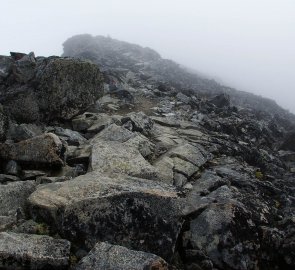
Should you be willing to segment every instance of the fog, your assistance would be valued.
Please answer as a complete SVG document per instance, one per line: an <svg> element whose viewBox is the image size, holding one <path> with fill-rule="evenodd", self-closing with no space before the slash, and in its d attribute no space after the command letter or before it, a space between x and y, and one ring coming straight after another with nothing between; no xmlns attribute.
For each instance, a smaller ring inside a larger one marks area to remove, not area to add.
<svg viewBox="0 0 295 270"><path fill-rule="evenodd" d="M36 55L60 55L62 51L62 44L67 38L76 34L88 33L94 35L109 35L114 38L153 48L165 58L169 58L217 79L224 84L274 99L278 104L295 113L295 0L289 0L112 0L54 0L48 1L32 0L20 1L10 0L1 2L0 31L1 36L0 53L6 55L11 51L29 52L34 51Z"/></svg>

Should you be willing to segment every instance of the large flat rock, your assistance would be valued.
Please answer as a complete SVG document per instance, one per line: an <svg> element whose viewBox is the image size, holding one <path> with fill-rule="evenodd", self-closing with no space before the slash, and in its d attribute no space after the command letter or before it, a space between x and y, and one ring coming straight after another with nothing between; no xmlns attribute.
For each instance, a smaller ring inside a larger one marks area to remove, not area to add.
<svg viewBox="0 0 295 270"><path fill-rule="evenodd" d="M57 239L47 236L14 233L10 232L9 233L3 232L0 235L0 269L9 269L13 270L18 269L44 269L42 270L51 269L68 269L70 250L70 242L62 239Z"/></svg>
<svg viewBox="0 0 295 270"><path fill-rule="evenodd" d="M42 219L49 224L54 225L62 236L75 242L79 242L80 246L91 248L99 241L104 241L125 246L134 249L154 253L166 259L171 259L182 223L180 216L180 209L179 200L173 187L158 182L114 174L112 179L95 171L62 183L55 183L41 186L29 197L30 211L34 218Z"/></svg>
<svg viewBox="0 0 295 270"><path fill-rule="evenodd" d="M116 245L112 245L104 242L102 242L95 245L95 246L86 257L83 258L76 267L75 270L86 270L90 269L103 270L144 270L148 269L159 270L168 270L168 264L161 258L153 254L144 252L131 250L121 246Z"/></svg>
<svg viewBox="0 0 295 270"><path fill-rule="evenodd" d="M101 140L102 139L95 138L92 143L93 143L92 154L90 160L90 169L96 171L107 174L117 173L126 174L131 176L149 179L157 179L157 169L150 164L143 156L140 151L141 150L139 144L142 145L142 144L134 142L134 136L123 143L122 142ZM128 130L125 131L129 132Z"/></svg>

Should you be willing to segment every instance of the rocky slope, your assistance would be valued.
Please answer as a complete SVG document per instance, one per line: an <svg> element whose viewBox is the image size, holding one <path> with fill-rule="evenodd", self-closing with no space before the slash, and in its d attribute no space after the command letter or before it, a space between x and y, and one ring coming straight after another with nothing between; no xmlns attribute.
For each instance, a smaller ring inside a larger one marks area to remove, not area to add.
<svg viewBox="0 0 295 270"><path fill-rule="evenodd" d="M171 61L162 59L159 54L150 49L100 36L80 35L65 41L63 57L35 57L33 53L27 55L18 53L0 57L0 207L0 269L9 269L242 269L293 269L295 264L295 199L294 195L295 163L295 117L271 101L232 89L187 71Z"/></svg>

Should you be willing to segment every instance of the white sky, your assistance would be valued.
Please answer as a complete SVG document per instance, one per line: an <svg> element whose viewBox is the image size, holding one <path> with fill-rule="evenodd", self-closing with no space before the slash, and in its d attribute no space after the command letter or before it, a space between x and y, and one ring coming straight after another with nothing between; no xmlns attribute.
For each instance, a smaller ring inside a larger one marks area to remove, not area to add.
<svg viewBox="0 0 295 270"><path fill-rule="evenodd" d="M60 55L62 51L62 43L69 37L76 34L89 33L93 35L108 35L112 37L150 47L158 51L163 57L172 59L209 75L218 77L227 85L275 99L279 104L295 113L295 0L95 0L46 0L2 0L0 16L0 54L7 55L11 51L29 52L34 51L36 55Z"/></svg>

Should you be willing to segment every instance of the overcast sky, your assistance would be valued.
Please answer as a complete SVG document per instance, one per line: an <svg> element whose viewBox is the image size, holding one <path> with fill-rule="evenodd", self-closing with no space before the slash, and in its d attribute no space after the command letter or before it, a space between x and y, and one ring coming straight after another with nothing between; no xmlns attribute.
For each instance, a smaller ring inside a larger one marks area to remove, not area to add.
<svg viewBox="0 0 295 270"><path fill-rule="evenodd" d="M163 57L171 59L209 75L219 78L227 85L275 99L277 103L295 113L295 0L52 0L48 1L32 0L9 0L1 2L0 28L0 54L7 55L11 51L29 52L34 51L36 55L60 55L62 51L62 44L67 38L76 34L89 33L93 35L109 35L114 38L131 42L150 47L158 51Z"/></svg>

